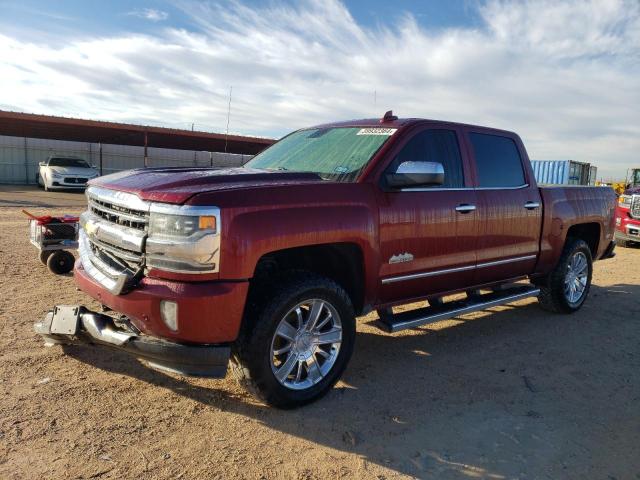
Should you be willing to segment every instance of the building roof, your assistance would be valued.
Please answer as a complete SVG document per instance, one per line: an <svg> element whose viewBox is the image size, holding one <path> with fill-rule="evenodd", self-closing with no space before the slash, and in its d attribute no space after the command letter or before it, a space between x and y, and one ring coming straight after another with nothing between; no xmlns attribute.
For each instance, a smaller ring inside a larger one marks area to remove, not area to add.
<svg viewBox="0 0 640 480"><path fill-rule="evenodd" d="M159 127L91 120L23 113L0 110L0 135L111 144L145 146L145 134L147 138L147 145L151 147L232 153L254 155L275 142L273 139L203 132Z"/></svg>

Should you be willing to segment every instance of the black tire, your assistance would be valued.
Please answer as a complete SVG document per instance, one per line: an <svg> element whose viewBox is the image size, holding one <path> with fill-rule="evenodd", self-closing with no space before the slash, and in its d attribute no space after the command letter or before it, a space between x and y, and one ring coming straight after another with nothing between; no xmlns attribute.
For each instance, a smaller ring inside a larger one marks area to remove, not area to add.
<svg viewBox="0 0 640 480"><path fill-rule="evenodd" d="M50 271L55 274L65 274L71 271L73 268L75 260L74 256L70 252L63 250L57 250L52 253L47 260L47 266Z"/></svg>
<svg viewBox="0 0 640 480"><path fill-rule="evenodd" d="M579 310L587 299L592 279L593 268L593 264L590 247L583 240L572 238L568 238L559 261L555 268L540 286L541 290L539 297L539 302L542 308L549 311L568 314L573 313ZM574 256L580 253L583 254L587 262L587 275L585 288L581 295L577 300L572 302L565 293L565 281L567 277L570 263Z"/></svg>
<svg viewBox="0 0 640 480"><path fill-rule="evenodd" d="M48 258L50 257L53 252L54 251L51 251L41 250L39 254L39 260L45 265L47 265Z"/></svg>
<svg viewBox="0 0 640 480"><path fill-rule="evenodd" d="M245 315L245 320L241 334L234 347L231 362L231 368L235 377L244 388L268 404L283 409L295 408L309 403L318 399L327 393L340 378L352 354L355 338L355 316L351 301L344 289L332 280L310 272L296 272L280 280L277 287L258 293L254 292L255 297L259 296L265 300L254 301L253 307L249 307ZM315 384L304 389L294 390L279 382L273 370L272 342L276 335L276 330L287 314L300 303L311 299L319 299L331 305L338 314L342 332L341 344L335 361L322 379Z"/></svg>

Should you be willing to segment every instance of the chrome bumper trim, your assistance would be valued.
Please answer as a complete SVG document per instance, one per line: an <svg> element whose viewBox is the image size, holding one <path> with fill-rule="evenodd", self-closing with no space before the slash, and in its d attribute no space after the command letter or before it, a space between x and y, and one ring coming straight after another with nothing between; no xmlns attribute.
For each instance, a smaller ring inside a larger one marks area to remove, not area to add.
<svg viewBox="0 0 640 480"><path fill-rule="evenodd" d="M176 372L182 375L222 378L226 373L231 350L229 344L185 344L147 335L142 335L120 328L114 323L114 319L106 315L91 311L80 305L59 305L47 313L44 319L34 323L34 330L45 339L45 345L62 344L88 344L96 347L115 349L123 351L149 362L149 366L166 371Z"/></svg>
<svg viewBox="0 0 640 480"><path fill-rule="evenodd" d="M80 259L82 266L89 276L98 283L115 295L120 295L133 278L129 271L125 269L118 271L103 261L92 252L88 237L82 229L79 233L79 244L78 248Z"/></svg>

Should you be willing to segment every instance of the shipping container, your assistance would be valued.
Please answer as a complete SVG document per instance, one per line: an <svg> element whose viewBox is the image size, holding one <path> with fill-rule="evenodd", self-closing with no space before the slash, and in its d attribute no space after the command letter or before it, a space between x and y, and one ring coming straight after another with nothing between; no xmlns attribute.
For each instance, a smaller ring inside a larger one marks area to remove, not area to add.
<svg viewBox="0 0 640 480"><path fill-rule="evenodd" d="M587 185L595 183L595 179L596 171L594 170L592 179L592 168L597 169L588 163L571 160L532 160L531 162L536 179L538 184L557 185Z"/></svg>

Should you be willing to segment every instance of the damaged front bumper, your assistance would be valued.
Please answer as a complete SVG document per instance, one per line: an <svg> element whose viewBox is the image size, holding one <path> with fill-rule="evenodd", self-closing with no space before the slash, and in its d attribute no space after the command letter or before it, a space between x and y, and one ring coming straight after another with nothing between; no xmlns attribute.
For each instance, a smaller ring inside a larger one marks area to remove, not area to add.
<svg viewBox="0 0 640 480"><path fill-rule="evenodd" d="M85 307L60 305L48 312L43 320L34 324L35 331L43 337L46 345L61 344L88 344L125 351L148 362L151 367L184 375L220 378L225 376L231 348L227 345L181 344L137 333L117 326L112 317L100 313L89 311Z"/></svg>

